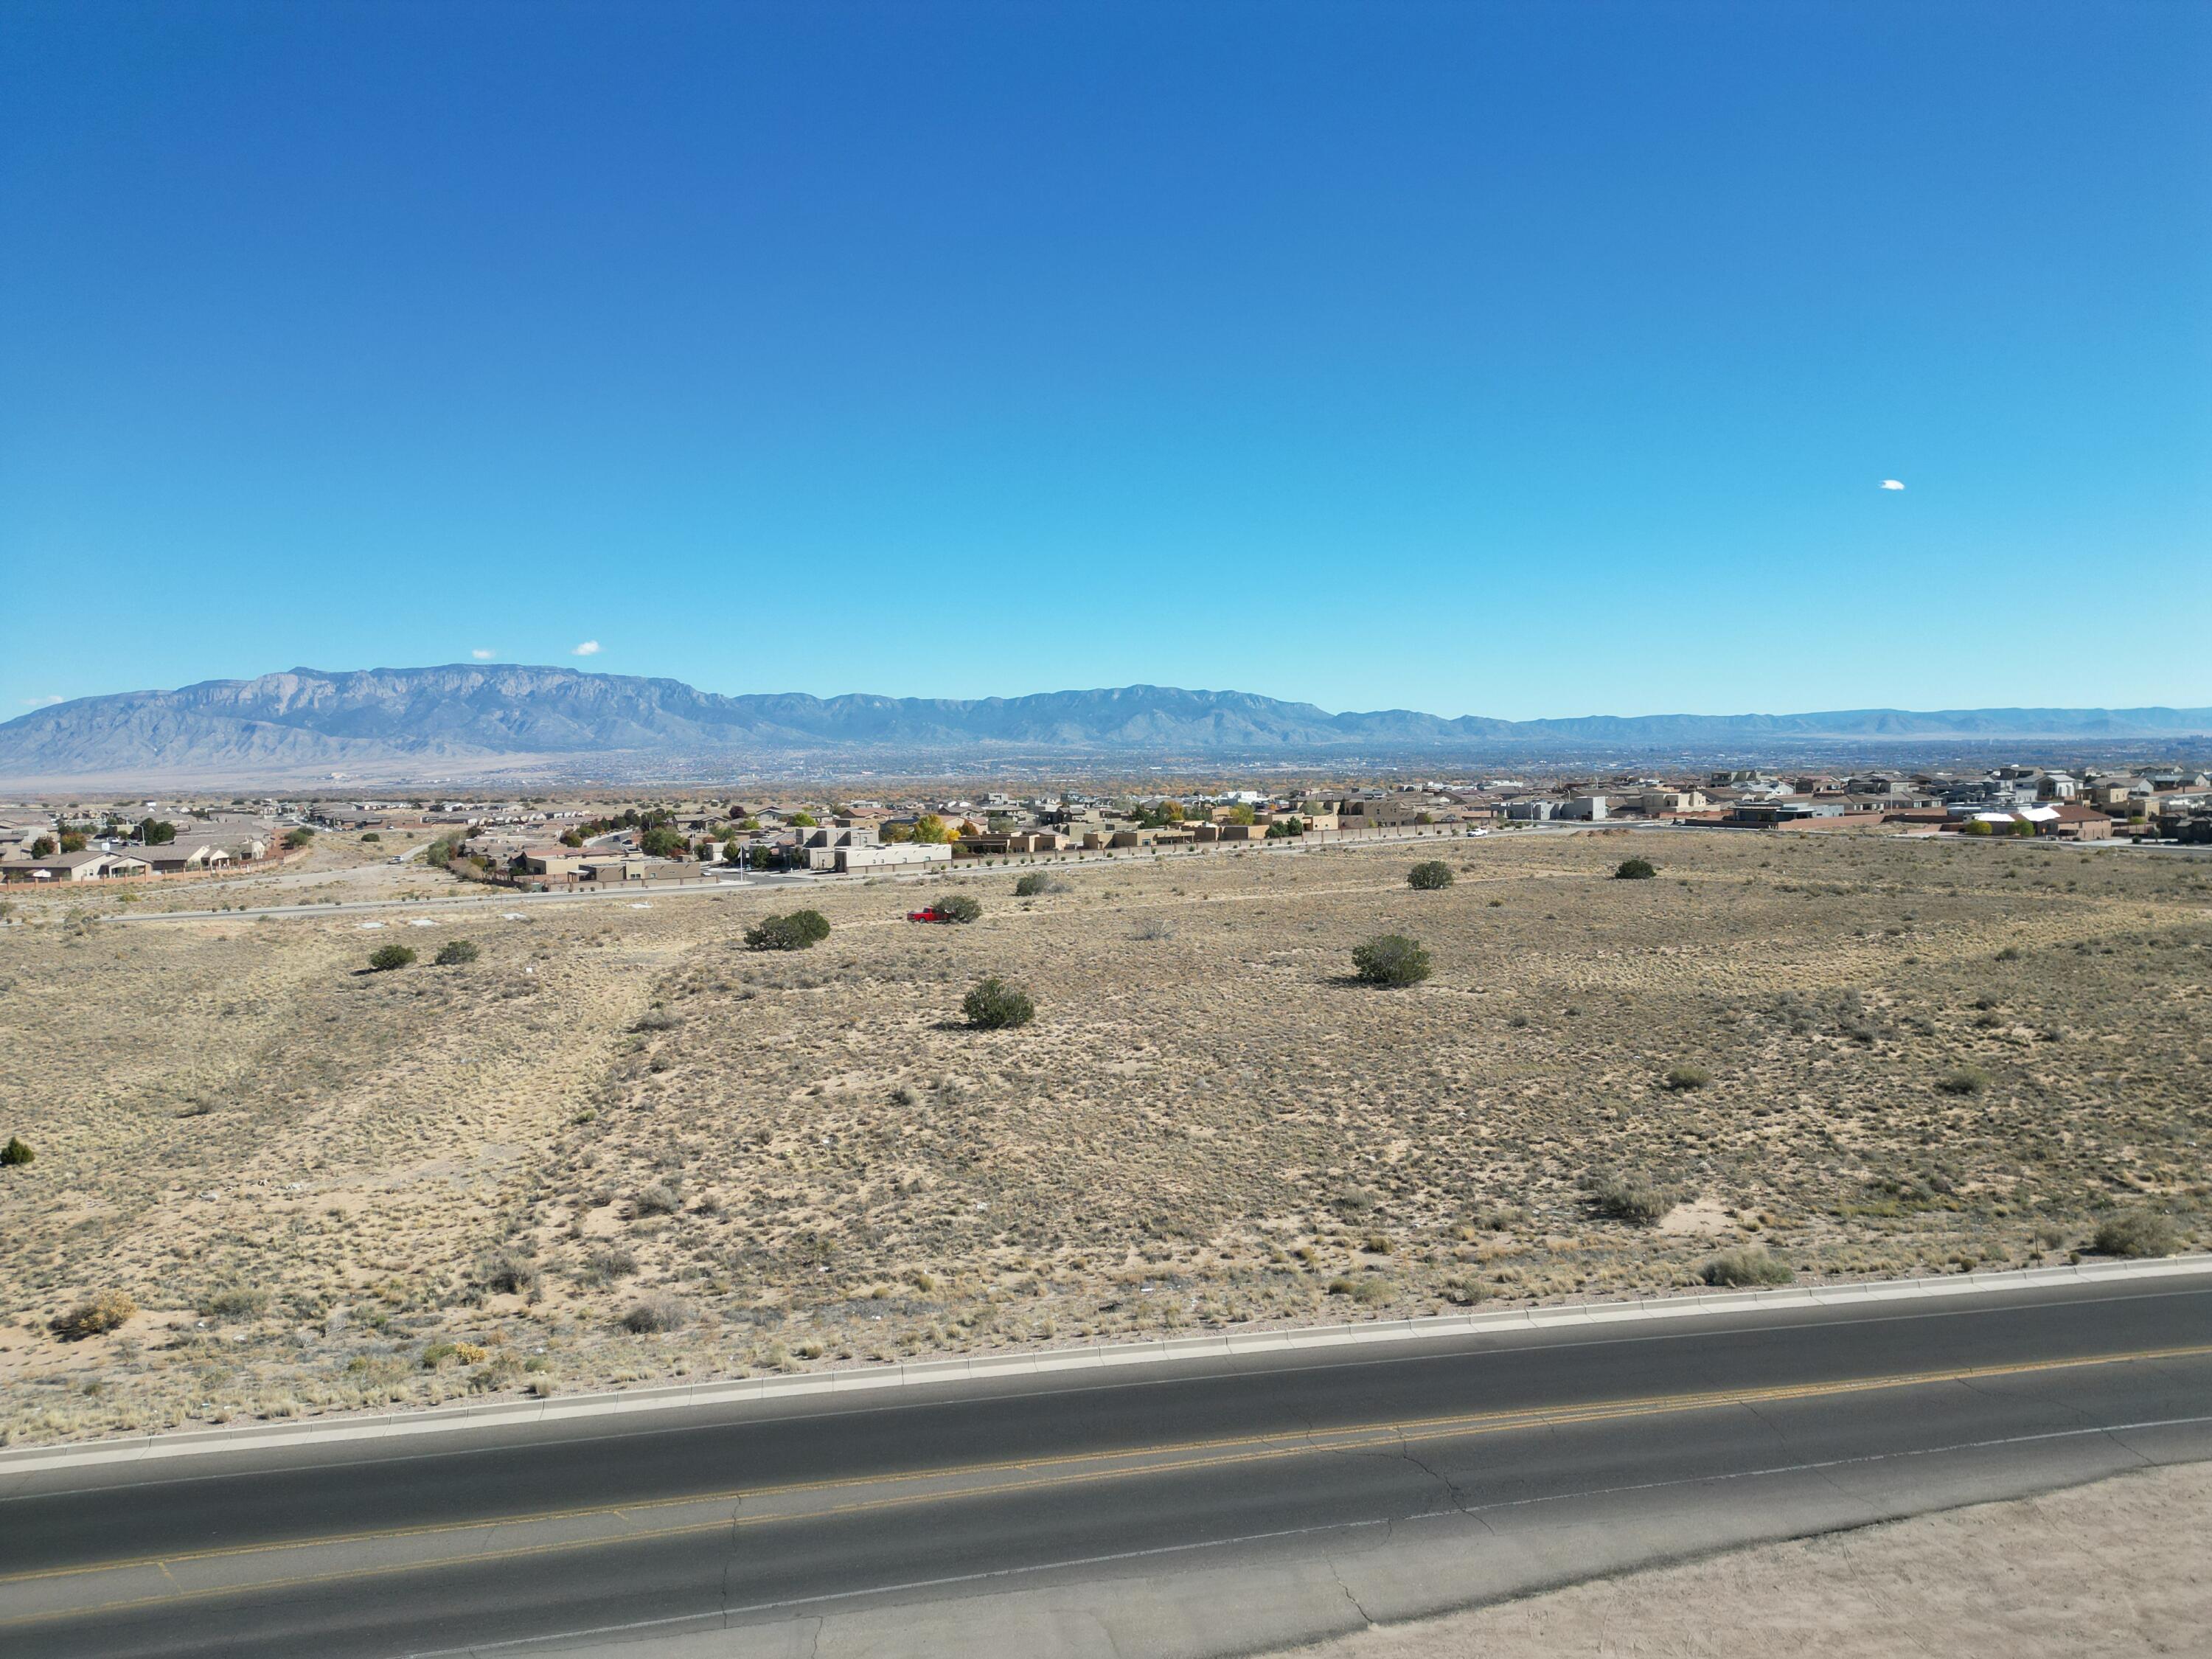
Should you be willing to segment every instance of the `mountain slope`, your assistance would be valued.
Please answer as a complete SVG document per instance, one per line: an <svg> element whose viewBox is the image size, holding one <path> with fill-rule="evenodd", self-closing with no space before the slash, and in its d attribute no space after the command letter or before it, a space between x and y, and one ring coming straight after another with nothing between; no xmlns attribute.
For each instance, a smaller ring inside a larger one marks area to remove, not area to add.
<svg viewBox="0 0 2212 1659"><path fill-rule="evenodd" d="M254 678L88 698L42 708L0 726L0 781L46 783L102 780L307 781L336 773L364 779L575 769L623 756L633 766L709 759L730 766L778 761L1012 752L1187 757L1500 750L1530 745L1717 745L1802 738L2112 738L2212 732L2212 708L1862 710L1781 715L1593 717L1512 722L1474 716L1448 719L1404 709L1342 714L1242 692L1138 686L968 701L792 694L720 696L671 680L521 665L459 665L332 672L302 668Z"/></svg>

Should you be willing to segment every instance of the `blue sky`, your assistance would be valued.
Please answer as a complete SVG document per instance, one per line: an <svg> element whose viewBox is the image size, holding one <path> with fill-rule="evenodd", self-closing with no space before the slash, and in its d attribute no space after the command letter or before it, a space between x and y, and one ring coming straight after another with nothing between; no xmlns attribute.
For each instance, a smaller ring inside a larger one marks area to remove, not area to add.
<svg viewBox="0 0 2212 1659"><path fill-rule="evenodd" d="M2212 7L2172 3L1070 3L110 5L13 0L0 26L0 716L44 699L266 672L503 659L677 677L713 690L975 696L1141 681L1252 690L1324 704L1512 715L2212 700Z"/></svg>

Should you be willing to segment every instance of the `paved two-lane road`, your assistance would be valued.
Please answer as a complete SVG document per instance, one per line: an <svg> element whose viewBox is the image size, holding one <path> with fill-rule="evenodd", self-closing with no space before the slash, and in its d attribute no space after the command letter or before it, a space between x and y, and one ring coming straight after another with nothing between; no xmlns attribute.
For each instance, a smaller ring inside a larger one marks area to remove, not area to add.
<svg viewBox="0 0 2212 1659"><path fill-rule="evenodd" d="M2212 1274L1978 1294L1330 1349L751 1405L13 1474L0 1465L0 1649L15 1659L68 1655L380 1656L552 1642L568 1652L641 1637L683 1655L866 1652L1197 1654L1324 1633L1705 1548L1820 1530L2212 1454Z"/></svg>

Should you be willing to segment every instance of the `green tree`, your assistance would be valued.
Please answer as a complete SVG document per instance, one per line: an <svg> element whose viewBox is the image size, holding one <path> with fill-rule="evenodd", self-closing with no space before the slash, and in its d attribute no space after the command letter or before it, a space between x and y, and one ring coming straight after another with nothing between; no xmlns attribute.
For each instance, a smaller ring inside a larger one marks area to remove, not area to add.
<svg viewBox="0 0 2212 1659"><path fill-rule="evenodd" d="M918 842L928 844L943 844L951 838L943 817L934 813L925 813L917 820L914 829L914 839Z"/></svg>
<svg viewBox="0 0 2212 1659"><path fill-rule="evenodd" d="M1414 865L1408 872L1407 879L1410 886L1418 890L1436 890L1449 887L1455 880L1453 872L1447 864L1440 860L1428 860Z"/></svg>
<svg viewBox="0 0 2212 1659"><path fill-rule="evenodd" d="M559 839L559 844L572 848L581 848L584 845L584 837L576 829L571 828L563 831Z"/></svg>
<svg viewBox="0 0 2212 1659"><path fill-rule="evenodd" d="M1388 934L1373 938L1353 950L1352 957L1356 976L1365 983L1390 988L1402 988L1420 982L1429 977L1432 969L1430 956L1418 942L1403 935Z"/></svg>
<svg viewBox="0 0 2212 1659"><path fill-rule="evenodd" d="M971 923L980 918L981 908L977 900L966 895L955 895L937 901L933 908L942 915L957 923Z"/></svg>
<svg viewBox="0 0 2212 1659"><path fill-rule="evenodd" d="M284 836L283 844L288 850L297 850L307 847L314 839L315 832L311 827L301 825L293 829Z"/></svg>
<svg viewBox="0 0 2212 1659"><path fill-rule="evenodd" d="M674 830L661 825L655 825L641 830L639 843L641 850L649 857L673 858L686 848L687 844L682 836Z"/></svg>
<svg viewBox="0 0 2212 1659"><path fill-rule="evenodd" d="M413 963L416 959L416 952L411 948L394 943L381 946L369 955L368 966L373 971L384 972L398 969Z"/></svg>
<svg viewBox="0 0 2212 1659"><path fill-rule="evenodd" d="M1255 809L1248 803L1238 803L1230 807L1226 822L1240 825L1252 825L1255 821Z"/></svg>
<svg viewBox="0 0 2212 1659"><path fill-rule="evenodd" d="M1028 1024L1035 1017L1034 1001L1024 993L994 975L977 983L963 999L963 1009L971 1026L984 1030L1009 1029Z"/></svg>
<svg viewBox="0 0 2212 1659"><path fill-rule="evenodd" d="M803 909L786 915L770 915L746 931L744 938L748 949L757 951L805 950L829 936L830 925L817 910Z"/></svg>
<svg viewBox="0 0 2212 1659"><path fill-rule="evenodd" d="M1620 864L1613 873L1614 878L1626 880L1650 879L1655 878L1657 872L1655 866L1646 860L1640 858L1631 858Z"/></svg>
<svg viewBox="0 0 2212 1659"><path fill-rule="evenodd" d="M148 817L137 825L137 839L148 847L173 843L177 836L176 826L172 823Z"/></svg>
<svg viewBox="0 0 2212 1659"><path fill-rule="evenodd" d="M48 859L56 855L58 849L58 843L52 836L41 835L33 840L30 848L30 855L35 859Z"/></svg>
<svg viewBox="0 0 2212 1659"><path fill-rule="evenodd" d="M0 1147L0 1166L26 1166L34 1162L36 1154L32 1147L19 1137L11 1136L3 1147Z"/></svg>
<svg viewBox="0 0 2212 1659"><path fill-rule="evenodd" d="M82 831L71 830L63 832L60 840L60 849L64 854L81 852L86 849L88 837Z"/></svg>
<svg viewBox="0 0 2212 1659"><path fill-rule="evenodd" d="M807 828L818 827L819 820L809 811L802 811L791 817L790 823L794 828Z"/></svg>

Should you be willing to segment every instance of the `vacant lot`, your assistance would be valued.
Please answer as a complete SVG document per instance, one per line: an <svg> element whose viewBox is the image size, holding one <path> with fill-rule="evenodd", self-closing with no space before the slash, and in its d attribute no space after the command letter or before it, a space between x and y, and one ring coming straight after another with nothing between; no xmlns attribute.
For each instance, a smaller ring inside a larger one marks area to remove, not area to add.
<svg viewBox="0 0 2212 1659"><path fill-rule="evenodd" d="M790 890L429 915L100 925L41 897L0 932L0 1139L21 1134L37 1161L0 1170L0 1408L17 1439L532 1389L852 1362L1243 1322L1313 1322L1692 1285L1717 1255L1762 1248L1802 1279L2063 1261L2117 1217L2205 1237L2212 1046L2212 866L2180 858L1855 836L1686 834L1497 837L1450 848L1454 885L1414 892L1405 872L1431 848L1124 860L1066 872L1062 890L1018 900L1012 869L943 881L983 905L972 926L908 926L914 885L823 889L830 937L805 952L748 952L742 933ZM1418 939L1435 965L1421 984L1380 990L1351 978L1351 947L1383 932ZM1033 1024L981 1032L961 1019L963 994L994 974L1034 997ZM64 1342L48 1322L103 1291L137 1304L117 1330ZM397 941L421 952L410 967L362 972L371 950ZM1609 879L1632 850L1659 864L1657 880ZM472 962L432 963L452 938L482 947Z"/></svg>

